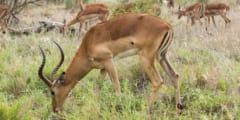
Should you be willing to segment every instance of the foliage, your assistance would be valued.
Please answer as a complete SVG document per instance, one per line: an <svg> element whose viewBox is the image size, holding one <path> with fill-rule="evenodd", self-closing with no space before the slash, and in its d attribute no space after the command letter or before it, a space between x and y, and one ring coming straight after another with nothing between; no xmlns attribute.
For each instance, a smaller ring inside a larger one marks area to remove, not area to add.
<svg viewBox="0 0 240 120"><path fill-rule="evenodd" d="M112 16L117 16L121 14L128 13L148 13L156 15L160 15L161 11L160 6L161 4L153 0L144 1L138 0L135 2L131 2L127 3L125 2L121 2L120 5L117 6L118 9L114 9L112 14L114 15Z"/></svg>
<svg viewBox="0 0 240 120"><path fill-rule="evenodd" d="M19 22L19 17L18 19L17 15L24 10L27 6L27 5L32 4L34 4L40 1L41 0L1 0L0 3L6 5L8 7L8 11L7 15L4 16L4 19L7 24L12 24L16 23L15 24Z"/></svg>

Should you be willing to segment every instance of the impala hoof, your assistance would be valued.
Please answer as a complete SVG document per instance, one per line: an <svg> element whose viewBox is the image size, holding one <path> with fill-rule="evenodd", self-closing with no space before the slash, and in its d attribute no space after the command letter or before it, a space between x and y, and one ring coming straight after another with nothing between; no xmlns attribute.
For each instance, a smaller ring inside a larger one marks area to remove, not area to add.
<svg viewBox="0 0 240 120"><path fill-rule="evenodd" d="M182 114L184 107L183 105L178 103L177 106L177 114L180 115Z"/></svg>
<svg viewBox="0 0 240 120"><path fill-rule="evenodd" d="M183 110L184 108L184 106L182 104L178 103L177 106L178 109Z"/></svg>

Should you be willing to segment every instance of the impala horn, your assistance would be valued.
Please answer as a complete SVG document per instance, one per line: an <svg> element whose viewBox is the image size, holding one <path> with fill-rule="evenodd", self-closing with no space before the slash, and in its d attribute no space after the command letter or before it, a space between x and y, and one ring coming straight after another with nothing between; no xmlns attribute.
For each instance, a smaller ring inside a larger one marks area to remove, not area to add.
<svg viewBox="0 0 240 120"><path fill-rule="evenodd" d="M46 61L46 56L42 48L40 47L39 46L42 56L43 60L42 58L42 62L39 68L38 73L39 76L41 80L43 80L50 88L52 84L48 78L47 78L43 75L43 71Z"/></svg>
<svg viewBox="0 0 240 120"><path fill-rule="evenodd" d="M64 55L63 51L61 47L58 43L54 41L55 45L56 44L60 51L61 55L61 59L57 66L55 67L53 71L51 76L51 80L53 80L53 82L52 82L47 78L43 75L43 71L46 61L46 56L44 52L40 46L40 49L43 59L42 60L42 63L39 68L38 73L38 74L40 78L41 79L50 87L55 84L57 80L56 79L56 74L59 69L63 63L64 61Z"/></svg>
<svg viewBox="0 0 240 120"><path fill-rule="evenodd" d="M63 51L61 47L58 43L54 41L55 45L56 44L60 51L61 57L61 59L58 64L54 69L52 72L51 78L53 81L53 85L57 82L56 75L57 72L63 63L64 61L64 55Z"/></svg>

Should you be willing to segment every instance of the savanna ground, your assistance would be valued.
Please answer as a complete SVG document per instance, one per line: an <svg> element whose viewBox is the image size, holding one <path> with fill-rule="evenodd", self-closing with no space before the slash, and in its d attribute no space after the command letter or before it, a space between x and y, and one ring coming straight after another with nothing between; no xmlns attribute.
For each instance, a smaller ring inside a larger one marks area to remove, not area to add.
<svg viewBox="0 0 240 120"><path fill-rule="evenodd" d="M123 95L117 96L108 77L105 79L99 79L99 70L94 70L77 84L68 98L64 106L64 111L60 114L52 113L51 96L47 87L39 78L37 72L42 59L38 46L42 46L47 54L47 64L44 70L46 75L50 76L53 68L57 63L60 57L58 50L52 41L55 40L61 45L64 50L65 56L65 62L58 74L62 72L67 67L79 45L81 40L75 36L71 35L64 37L56 31L47 33L26 35L21 36L8 34L0 34L0 120L35 120L56 119L79 120L96 120L100 119L111 120L144 120L149 118L146 112L146 102L151 91L151 85L139 61L137 56L124 59L115 62L119 74ZM175 32L174 41L169 51L169 58L173 65L180 75L181 93L181 98L185 108L181 116L176 115L174 99L174 89L171 85L168 78L159 65L158 66L160 72L166 84L160 89L160 93L156 103L152 108L150 118L156 120L178 119L189 120L213 120L233 119L240 120L240 47L240 26L240 6L235 4L235 0L222 0L222 2L228 3L231 8L228 15L232 21L231 25L225 29L224 21L220 17L216 17L218 27L216 28L211 24L208 32L205 31L204 27L198 24L195 26L186 28L186 19L177 20L177 16L169 13L166 5L161 6L162 12L161 17L172 24ZM77 10L73 10L73 13L62 4L58 5L50 4L45 4L42 6L30 6L19 15L21 20L19 24L13 27L19 28L34 25L34 21L43 20L63 21L63 19L70 20ZM98 84L101 88L101 96L96 95L96 87ZM185 0L176 2L190 4L194 2Z"/></svg>

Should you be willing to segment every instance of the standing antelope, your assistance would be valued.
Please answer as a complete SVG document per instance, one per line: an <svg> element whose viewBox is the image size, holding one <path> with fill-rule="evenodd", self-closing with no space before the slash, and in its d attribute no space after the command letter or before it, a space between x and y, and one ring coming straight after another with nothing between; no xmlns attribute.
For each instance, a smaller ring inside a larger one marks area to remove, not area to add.
<svg viewBox="0 0 240 120"><path fill-rule="evenodd" d="M102 23L100 23L90 29L84 37L82 42L74 57L65 72L64 71L57 80L55 74L62 64L64 59L64 55L61 48L57 43L57 45L61 52L61 61L57 66L52 73L52 82L46 78L43 74L43 69L45 65L45 55L42 49L41 50L43 57L43 61L39 69L39 77L47 84L51 91L52 95L52 100L53 110L56 112L62 110L63 104L69 93L78 82L88 73L95 68L100 69L102 74L107 73L109 76L117 93L121 93L117 72L114 66L113 58L121 56L126 56L125 57L133 55L138 54L142 63L142 64L150 79L153 87L152 93L148 101L148 105L149 107L156 101L158 94L160 88L163 83L163 81L157 70L155 65L155 61L159 62L169 77L175 88L175 97L177 113L181 113L183 108L181 104L178 78L179 76L175 71L171 64L170 64L166 55L169 47L172 42L173 38L173 31L172 26L160 18L151 15L145 14L125 14Z"/></svg>
<svg viewBox="0 0 240 120"><path fill-rule="evenodd" d="M89 4L84 6L82 2L82 0L80 0L80 9L81 9L79 13L71 20L64 25L64 32L65 34L70 26L79 22L80 23L79 30L80 31L85 20L92 19L98 17L101 21L105 21L107 18L109 14L109 10L107 6L103 4Z"/></svg>
<svg viewBox="0 0 240 120"><path fill-rule="evenodd" d="M226 15L229 10L229 6L224 3L216 2L212 2L214 3L210 3L206 4L205 12L205 16L210 16L212 17L212 21L215 26L216 26L215 19L214 21L214 16L219 15L224 19L226 25L227 24L231 22L231 21ZM208 21L210 21L209 18Z"/></svg>
<svg viewBox="0 0 240 120"><path fill-rule="evenodd" d="M6 5L0 4L0 31L6 27L6 23L4 22L3 18L6 14L8 10L8 7Z"/></svg>

